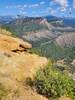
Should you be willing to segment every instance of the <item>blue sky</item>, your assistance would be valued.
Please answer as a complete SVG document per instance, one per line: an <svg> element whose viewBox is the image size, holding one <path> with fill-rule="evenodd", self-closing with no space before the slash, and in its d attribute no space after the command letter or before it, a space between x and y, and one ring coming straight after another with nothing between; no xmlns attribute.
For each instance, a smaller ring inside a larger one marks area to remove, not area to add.
<svg viewBox="0 0 75 100"><path fill-rule="evenodd" d="M48 15L61 16L65 16L65 17L69 16L71 17L75 17L75 0L0 0L0 15L16 15L18 14L28 16L44 16Z"/></svg>

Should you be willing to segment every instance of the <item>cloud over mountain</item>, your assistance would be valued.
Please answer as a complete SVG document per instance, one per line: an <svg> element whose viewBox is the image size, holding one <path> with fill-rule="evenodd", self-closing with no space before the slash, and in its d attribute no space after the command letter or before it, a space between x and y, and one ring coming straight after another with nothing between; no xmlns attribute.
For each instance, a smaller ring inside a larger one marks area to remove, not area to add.
<svg viewBox="0 0 75 100"><path fill-rule="evenodd" d="M63 7L67 7L68 5L68 0L53 0L54 2L59 4L59 5Z"/></svg>

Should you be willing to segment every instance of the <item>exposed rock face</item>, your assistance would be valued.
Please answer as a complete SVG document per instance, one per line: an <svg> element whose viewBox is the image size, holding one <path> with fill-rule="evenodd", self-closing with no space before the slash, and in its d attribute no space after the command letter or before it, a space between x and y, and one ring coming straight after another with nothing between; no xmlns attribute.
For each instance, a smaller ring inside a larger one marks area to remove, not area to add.
<svg viewBox="0 0 75 100"><path fill-rule="evenodd" d="M74 68L75 66L75 59L74 59L71 64Z"/></svg>
<svg viewBox="0 0 75 100"><path fill-rule="evenodd" d="M26 49L28 49L32 47L32 45L18 38L14 38L10 36L0 34L0 84L1 84L5 87L11 90L9 94L6 98L6 100L45 100L47 99L43 97L36 93L31 89L25 85L24 86L26 79L31 77L32 78L36 71L39 67L44 67L47 63L47 59L34 54L30 54L26 52ZM16 95L18 94L14 92L17 91L19 91L18 96ZM19 53L17 52L12 52L16 50L17 50L19 51Z"/></svg>
<svg viewBox="0 0 75 100"><path fill-rule="evenodd" d="M57 37L57 35L53 34L51 34L53 33L48 30L38 30L40 31L33 32L29 32L25 35L22 36L22 38L27 39L29 41L37 41L41 39L51 39Z"/></svg>
<svg viewBox="0 0 75 100"><path fill-rule="evenodd" d="M57 44L61 46L62 47L75 47L75 33L70 33L68 34L62 35L57 38L56 40Z"/></svg>
<svg viewBox="0 0 75 100"><path fill-rule="evenodd" d="M10 36L0 34L0 50L7 51L12 51L19 50L17 51L24 50L28 49L32 47L32 45L28 43L23 41L23 40L18 38L14 38Z"/></svg>

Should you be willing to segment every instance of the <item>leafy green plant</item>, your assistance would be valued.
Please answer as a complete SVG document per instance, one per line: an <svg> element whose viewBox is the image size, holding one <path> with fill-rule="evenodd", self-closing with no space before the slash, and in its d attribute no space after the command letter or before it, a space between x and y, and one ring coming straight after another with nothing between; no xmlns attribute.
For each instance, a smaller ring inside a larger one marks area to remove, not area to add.
<svg viewBox="0 0 75 100"><path fill-rule="evenodd" d="M74 83L72 79L66 74L64 74L64 73L59 71L55 69L54 69L52 65L48 65L46 68L38 70L36 73L36 75L34 81L34 85L38 93L39 93L46 96L46 97L51 98L49 97L53 98L57 98L65 95L66 96L71 96L69 97L73 98L75 94Z"/></svg>

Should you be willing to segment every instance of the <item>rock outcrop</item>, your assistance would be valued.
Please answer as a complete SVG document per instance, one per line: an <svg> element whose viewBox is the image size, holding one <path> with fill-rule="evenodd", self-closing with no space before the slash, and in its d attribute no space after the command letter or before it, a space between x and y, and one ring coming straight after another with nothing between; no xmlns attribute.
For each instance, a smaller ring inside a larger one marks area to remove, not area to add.
<svg viewBox="0 0 75 100"><path fill-rule="evenodd" d="M69 34L64 34L60 36L56 39L57 44L61 46L62 47L69 47L70 48L75 47L75 33L67 33Z"/></svg>
<svg viewBox="0 0 75 100"><path fill-rule="evenodd" d="M43 67L47 64L47 59L42 57L39 57L39 56L35 54L31 54L27 53L27 49L28 49L32 47L32 45L18 38L16 38L9 36L0 34L0 84L1 84L5 87L10 90L10 92L8 96L7 96L5 100L45 100L47 99L43 97L38 94L31 89L30 88L30 87L25 85L25 82L27 78L32 78L38 68Z"/></svg>
<svg viewBox="0 0 75 100"><path fill-rule="evenodd" d="M0 34L0 50L5 51L21 51L19 50L23 51L32 47L32 45L28 43L23 41L23 40L18 38L14 38L10 36Z"/></svg>

